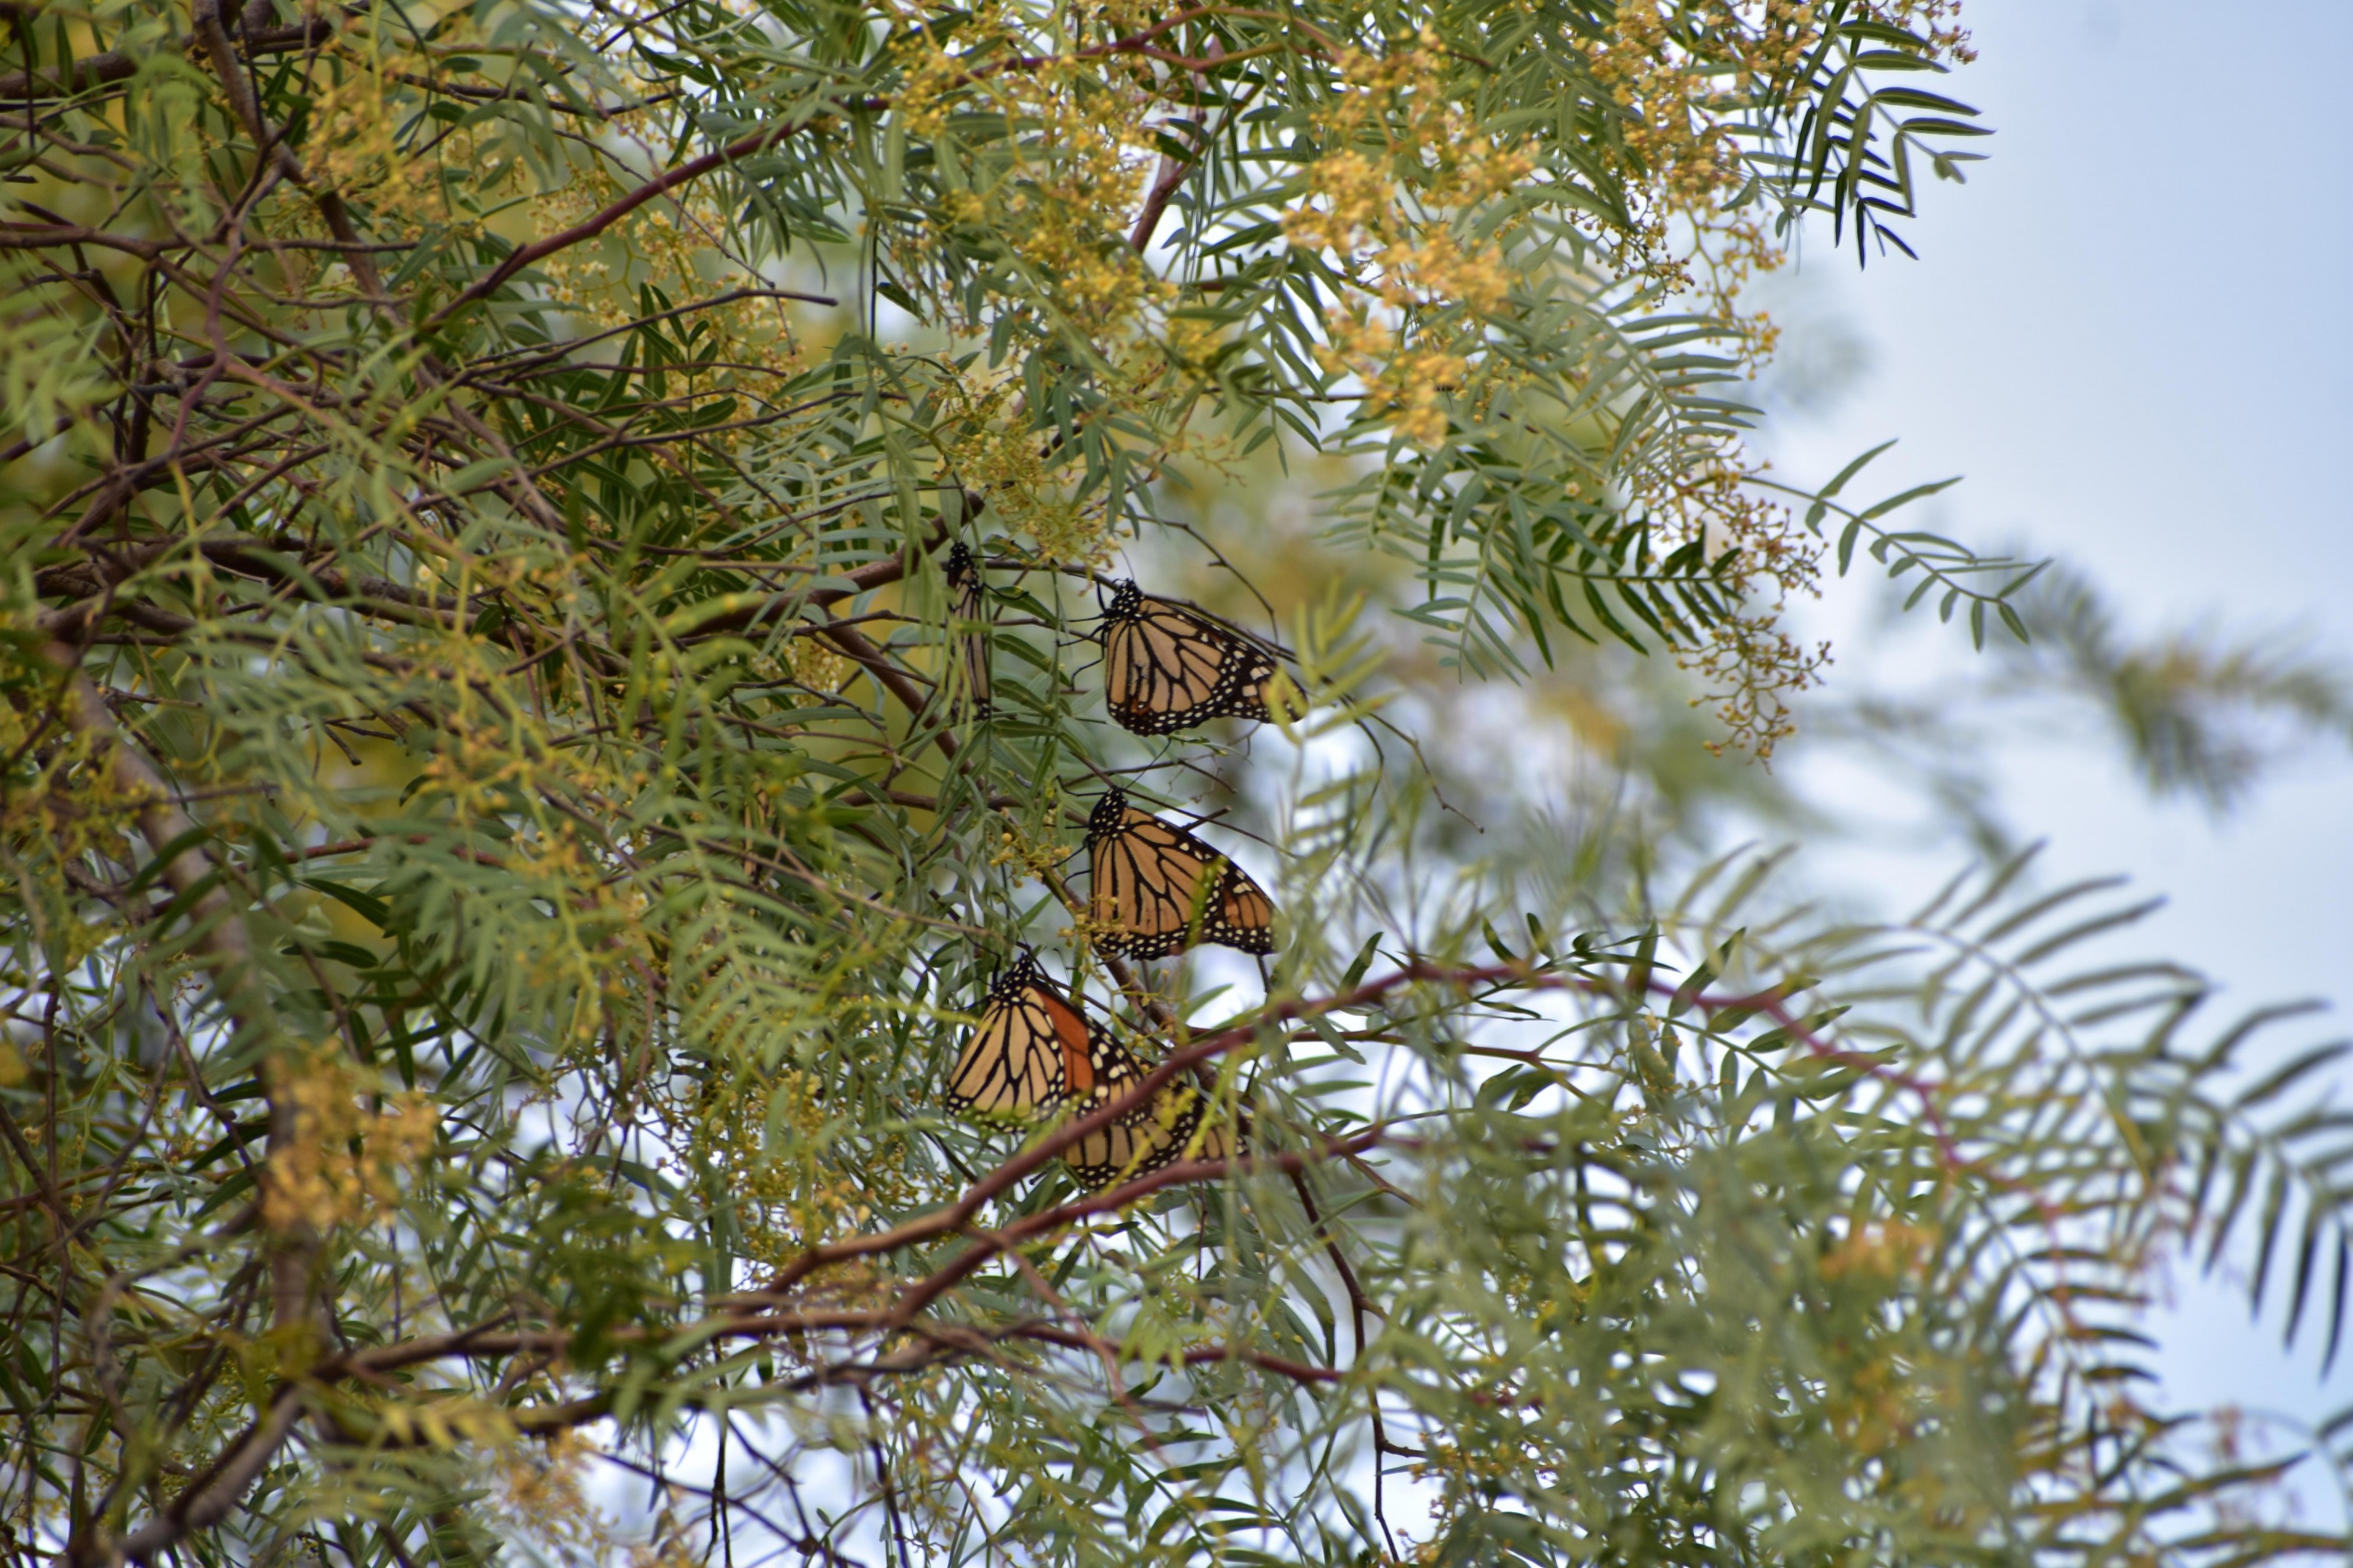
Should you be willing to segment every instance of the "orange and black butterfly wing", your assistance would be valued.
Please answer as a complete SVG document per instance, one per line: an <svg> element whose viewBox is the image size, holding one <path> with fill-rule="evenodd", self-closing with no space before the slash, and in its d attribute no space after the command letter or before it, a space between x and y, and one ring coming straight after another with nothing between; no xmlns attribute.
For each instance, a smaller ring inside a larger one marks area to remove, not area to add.
<svg viewBox="0 0 2353 1568"><path fill-rule="evenodd" d="M1205 706L1209 711L1206 716L1232 717L1265 722L1271 717L1264 689L1278 668L1274 658L1255 645L1236 639L1240 651L1229 660L1225 683Z"/></svg>
<svg viewBox="0 0 2353 1568"><path fill-rule="evenodd" d="M1179 1079L1163 1086L1143 1103L1119 1114L1105 1127L1077 1140L1061 1156L1079 1185L1091 1191L1160 1170L1185 1154L1203 1120L1207 1099L1198 1088ZM1147 1069L1130 1051L1106 1036L1097 1063L1100 1077L1094 1089L1072 1100L1072 1115L1083 1116L1129 1091ZM1205 1150L1210 1138L1225 1142L1216 1130L1203 1138Z"/></svg>
<svg viewBox="0 0 2353 1568"><path fill-rule="evenodd" d="M1225 867L1217 892L1203 921L1202 933L1205 940L1250 953L1263 955L1273 952L1273 907L1270 898L1245 871L1229 862Z"/></svg>
<svg viewBox="0 0 2353 1568"><path fill-rule="evenodd" d="M949 1079L945 1099L951 1111L989 1120L1026 1120L1063 1099L1067 1083L1064 1056L1050 1011L1037 995L1024 986L1004 994L995 988Z"/></svg>
<svg viewBox="0 0 2353 1568"><path fill-rule="evenodd" d="M1128 809L1119 827L1091 843L1091 893L1095 921L1106 929L1098 941L1107 949L1140 958L1164 957L1189 946L1209 862L1187 849L1182 833L1150 815Z"/></svg>
<svg viewBox="0 0 2353 1568"><path fill-rule="evenodd" d="M1095 1046L1100 1031L1039 974L1026 956L993 985L980 1020L950 1076L945 1099L951 1111L986 1120L1025 1121L1052 1109L1075 1093L1085 1093L1096 1084Z"/></svg>
<svg viewBox="0 0 2353 1568"><path fill-rule="evenodd" d="M1095 941L1105 949L1140 958L1162 958L1203 940L1259 954L1272 952L1272 902L1247 874L1188 832L1107 795L1091 818L1089 833L1091 917L1101 929Z"/></svg>
<svg viewBox="0 0 2353 1568"><path fill-rule="evenodd" d="M1175 602L1142 595L1132 584L1122 584L1103 618L1105 702L1115 721L1133 732L1156 736L1227 716L1265 721L1269 716L1262 689L1276 666L1266 651L1234 630Z"/></svg>
<svg viewBox="0 0 2353 1568"><path fill-rule="evenodd" d="M991 712L993 703L987 611L977 565L966 545L957 542L949 552L944 574L950 592L951 643L960 681L961 700L968 711L977 715Z"/></svg>
<svg viewBox="0 0 2353 1568"><path fill-rule="evenodd" d="M1195 618L1162 601L1145 599L1131 615L1113 617L1104 632L1106 702L1115 721L1133 732L1155 736L1185 728L1213 716L1206 710L1226 683L1229 648L1225 638L1204 635Z"/></svg>
<svg viewBox="0 0 2353 1568"><path fill-rule="evenodd" d="M1076 1183L1092 1191L1161 1170L1184 1155L1203 1118L1203 1097L1197 1088L1170 1084L1144 1105L1113 1120L1108 1126L1077 1141L1061 1155ZM1087 1102L1081 1102L1081 1111L1103 1102L1101 1089Z"/></svg>

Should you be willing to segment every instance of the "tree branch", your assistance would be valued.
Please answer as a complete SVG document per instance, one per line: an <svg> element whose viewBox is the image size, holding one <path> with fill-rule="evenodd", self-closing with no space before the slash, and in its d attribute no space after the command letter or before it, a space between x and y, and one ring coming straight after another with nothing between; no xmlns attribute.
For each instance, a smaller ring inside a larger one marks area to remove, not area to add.
<svg viewBox="0 0 2353 1568"><path fill-rule="evenodd" d="M47 644L42 656L59 674L58 704L64 722L90 746L111 788L132 804L142 836L161 862L164 879L187 901L193 942L206 959L216 994L241 1033L264 1043L272 1059L281 1051L280 1033L257 967L251 935L219 883L224 871L202 847L206 833L176 804L161 773L115 724L96 688L79 672L78 655L61 645ZM290 1393L281 1390L279 1404L216 1464L216 1474L131 1538L153 1542L141 1550L153 1552L226 1513L281 1441L298 1409ZM318 1243L306 1227L271 1227L269 1239L273 1323L284 1330L311 1320L312 1275ZM283 1093L270 1065L261 1074L269 1117L268 1150L272 1159L283 1158L301 1132L292 1103Z"/></svg>
<svg viewBox="0 0 2353 1568"><path fill-rule="evenodd" d="M0 98L15 100L69 96L91 88L126 80L136 75L142 62L162 51L144 48L136 53L112 49L79 58L64 67L63 75L37 71L19 71L0 77ZM300 25L269 29L246 36L244 42L248 56L296 52L332 37L334 27L323 18L314 18ZM196 37L181 37L164 47L185 52L200 42Z"/></svg>
<svg viewBox="0 0 2353 1568"><path fill-rule="evenodd" d="M155 1561L190 1535L226 1517L285 1443L303 1411L291 1384L280 1387L264 1415L158 1515L111 1545L112 1558L141 1563Z"/></svg>

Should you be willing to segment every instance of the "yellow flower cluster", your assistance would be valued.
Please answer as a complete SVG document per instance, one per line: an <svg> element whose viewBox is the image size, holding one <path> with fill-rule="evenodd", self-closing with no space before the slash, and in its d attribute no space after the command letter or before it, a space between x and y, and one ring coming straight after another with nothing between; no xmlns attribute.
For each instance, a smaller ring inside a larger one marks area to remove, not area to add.
<svg viewBox="0 0 2353 1568"><path fill-rule="evenodd" d="M329 1046L281 1059L271 1068L272 1096L291 1108L293 1136L271 1152L263 1186L262 1209L265 1224L280 1232L360 1224L378 1216L397 1202L402 1175L414 1177L437 1138L439 1111L425 1096L409 1092L378 1099L374 1110L363 1103L373 1097L370 1081L338 1047Z"/></svg>
<svg viewBox="0 0 2353 1568"><path fill-rule="evenodd" d="M834 692L849 681L856 668L854 661L816 637L799 637L789 639L786 650L793 680L817 692Z"/></svg>
<svg viewBox="0 0 2353 1568"><path fill-rule="evenodd" d="M741 1080L712 1084L692 1110L691 1124L681 1127L700 1159L723 1172L737 1204L745 1258L769 1267L780 1266L801 1250L865 1226L878 1210L892 1211L913 1202L917 1188L883 1149L867 1149L854 1163L829 1157L826 1135L830 1119L821 1083L806 1072L787 1068L769 1082ZM844 1173L852 1167L861 1173L854 1179Z"/></svg>
<svg viewBox="0 0 2353 1568"><path fill-rule="evenodd" d="M1733 131L1756 91L1786 83L1823 47L1825 19L1808 0L1623 0L1589 54L1593 74L1620 111L1616 142L1636 225L1619 243L1619 264L1662 283L1730 328L1751 375L1772 354L1779 328L1742 299L1748 281L1784 261L1757 211L1729 207L1746 180ZM1720 462L1697 474L1651 474L1638 482L1636 499L1666 529L1669 546L1705 538L1712 556L1729 547L1738 552L1734 578L1746 595L1767 589L1763 607L1726 618L1701 646L1677 649L1679 660L1709 682L1701 701L1713 702L1733 742L1765 758L1794 729L1788 698L1817 682L1830 658L1826 643L1808 649L1783 631L1778 619L1789 595L1816 590L1821 547L1787 511L1746 488L1757 470L1729 447ZM1967 35L1955 25L1959 0L1873 0L1858 18L1918 30L1938 58L1970 59ZM1730 65L1694 56L1684 40L1704 34L1732 52Z"/></svg>
<svg viewBox="0 0 2353 1568"><path fill-rule="evenodd" d="M1823 1256L1819 1268L1824 1279L1837 1280L1851 1273L1860 1272L1885 1281L1897 1281L1916 1273L1925 1253L1939 1240L1937 1232L1894 1220L1857 1225Z"/></svg>
<svg viewBox="0 0 2353 1568"><path fill-rule="evenodd" d="M1820 541L1799 526L1788 508L1759 495L1749 483L1761 470L1731 455L1696 474L1648 475L1638 496L1669 550L1695 538L1705 540L1710 559L1734 551L1733 582L1756 608L1734 613L1716 624L1704 642L1675 648L1678 663L1707 683L1694 705L1712 704L1732 743L1765 760L1796 728L1788 699L1819 683L1831 658L1827 642L1807 648L1786 632L1780 619L1790 596L1817 592L1823 548Z"/></svg>
<svg viewBox="0 0 2353 1568"><path fill-rule="evenodd" d="M1678 239L1691 253L1705 248L1712 234L1766 270L1780 260L1757 219L1723 210L1745 182L1735 133L1757 92L1785 89L1823 46L1825 19L1809 0L1621 0L1588 55L1594 79L1620 110L1613 142L1633 205L1636 227L1621 243L1620 260L1659 278L1689 287L1691 254L1678 254ZM1967 35L1953 25L1959 0L1872 0L1852 18L1922 31L1936 57L1968 59ZM1701 58L1686 43L1703 36L1729 58ZM1737 289L1713 291L1727 305Z"/></svg>
<svg viewBox="0 0 2353 1568"><path fill-rule="evenodd" d="M1031 535L1042 558L1079 563L1102 563L1111 552L1102 510L1077 506L1041 447L1039 437L1018 416L1018 384L1004 374L990 374L976 369L946 369L936 389L940 416L936 439L944 470L973 493L985 495L997 521L1006 531Z"/></svg>
<svg viewBox="0 0 2353 1568"><path fill-rule="evenodd" d="M57 862L71 862L91 854L120 863L136 863L138 857L132 846L141 798L116 786L113 774L101 767L90 742L60 721L46 721L30 704L0 700L0 756L10 760L9 773L0 779L0 844L17 854L36 852ZM58 927L42 933L45 941L56 944L61 967L70 967L96 947L115 922L110 915L88 923L67 918L67 907L58 907ZM26 689L53 690L55 675L13 650L20 668L6 671ZM0 617L0 627L37 647L37 633L22 624L11 627Z"/></svg>
<svg viewBox="0 0 2353 1568"><path fill-rule="evenodd" d="M539 1443L505 1445L496 1452L493 1462L497 1484L493 1498L501 1518L523 1539L549 1552L554 1561L581 1567L614 1563L628 1555L634 1544L619 1538L608 1519L587 1494L584 1483L598 1450L572 1428L558 1428Z"/></svg>
<svg viewBox="0 0 2353 1568"><path fill-rule="evenodd" d="M1366 415L1388 419L1408 439L1434 447L1451 428L1445 402L1463 391L1475 365L1484 321L1506 308L1512 277L1501 234L1472 239L1466 221L1486 204L1523 184L1535 167L1525 152L1497 142L1441 87L1437 39L1427 34L1419 41L1378 57L1350 49L1336 63L1345 86L1332 108L1324 150L1306 174L1311 198L1285 218L1287 242L1327 255L1357 292L1329 317L1319 359L1335 374L1353 374L1364 387Z"/></svg>
<svg viewBox="0 0 2353 1568"><path fill-rule="evenodd" d="M540 269L549 279L548 297L594 331L626 326L643 313L638 289L649 282L681 302L728 287L758 287L763 279L727 252L725 216L710 193L699 190L672 201L649 203L622 218L595 242L559 252L542 262ZM674 408L690 410L748 393L755 397L803 368L803 348L782 300L746 298L695 311L691 322L713 336L711 370L681 365L672 371ZM626 195L641 175L628 164L608 159L574 165L561 183L543 183L528 203L533 234L554 233L576 225ZM658 150L641 142L635 150L640 163L659 166ZM746 437L731 432L717 437L733 450Z"/></svg>

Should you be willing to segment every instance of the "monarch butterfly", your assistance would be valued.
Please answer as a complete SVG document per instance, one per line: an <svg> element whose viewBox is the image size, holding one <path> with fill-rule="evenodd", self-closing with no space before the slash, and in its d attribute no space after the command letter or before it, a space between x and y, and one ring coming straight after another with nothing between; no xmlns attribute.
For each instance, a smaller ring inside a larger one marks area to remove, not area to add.
<svg viewBox="0 0 2353 1568"><path fill-rule="evenodd" d="M1093 1190L1158 1171L1180 1158L1227 1159L1238 1152L1240 1143L1219 1123L1200 1133L1208 1101L1201 1089L1178 1079L1165 1085L1143 1103L1115 1117L1106 1127L1079 1139L1062 1152L1062 1161L1081 1187ZM1080 1118L1129 1091L1147 1068L1114 1040L1097 1085L1073 1101L1071 1114Z"/></svg>
<svg viewBox="0 0 2353 1568"><path fill-rule="evenodd" d="M956 660L962 668L964 702L973 715L987 714L993 708L987 619L981 578L972 553L964 542L954 543L945 561L944 574L950 592L949 613Z"/></svg>
<svg viewBox="0 0 2353 1568"><path fill-rule="evenodd" d="M1132 581L1116 584L1100 635L1104 649L1104 700L1114 721L1133 733L1164 735L1223 715L1263 721L1269 718L1263 686L1278 667L1262 647L1235 630L1175 602L1144 595Z"/></svg>
<svg viewBox="0 0 2353 1568"><path fill-rule="evenodd" d="M1204 941L1259 954L1272 952L1272 905L1267 895L1242 870L1186 830L1128 805L1124 793L1114 788L1104 795L1091 813L1086 838L1090 853L1090 918L1101 928L1094 940L1103 950L1144 958L1163 957Z"/></svg>
<svg viewBox="0 0 2353 1568"><path fill-rule="evenodd" d="M992 984L979 1026L966 1043L950 1079L946 1100L951 1110L991 1120L1027 1121L1063 1105L1079 1117L1129 1091L1147 1069L1126 1047L1086 1017L1042 976L1032 958L1025 953ZM1099 1131L1077 1141L1062 1156L1076 1180L1090 1190L1162 1168L1183 1153L1204 1119L1205 1097L1190 1084L1172 1082ZM1236 1145L1221 1127L1214 1127L1200 1140L1200 1158L1224 1158Z"/></svg>
<svg viewBox="0 0 2353 1568"><path fill-rule="evenodd" d="M1048 982L1026 952L991 985L979 1024L963 1049L949 1079L946 1102L951 1111L993 1119L1026 1120L1094 1088L1102 1076L1098 1064L1122 1048Z"/></svg>

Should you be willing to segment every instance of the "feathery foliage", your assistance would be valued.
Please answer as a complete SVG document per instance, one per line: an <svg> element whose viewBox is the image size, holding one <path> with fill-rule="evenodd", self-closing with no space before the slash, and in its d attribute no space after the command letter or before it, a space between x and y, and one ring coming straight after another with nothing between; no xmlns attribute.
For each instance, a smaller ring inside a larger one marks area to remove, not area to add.
<svg viewBox="0 0 2353 1568"><path fill-rule="evenodd" d="M1384 682L1504 680L1592 642L1674 657L1710 694L1718 738L1767 753L1819 668L1779 614L1862 552L1985 637L2024 633L2010 598L2031 574L1841 500L1860 462L1791 510L1742 453L1737 380L1771 345L1739 289L1802 221L1883 255L1926 171L1957 179L1974 117L1927 84L1966 48L1941 0L1535 0L1514 6L917 6L768 0L322 7L79 0L8 10L0 451L0 844L5 890L0 1524L11 1562L438 1564L484 1560L1150 1563L2244 1562L2333 1542L2255 1522L2244 1500L2276 1472L2218 1459L2138 1396L2132 1312L2166 1247L2253 1246L2255 1302L2337 1354L2348 1289L2337 1118L2299 1097L2319 1054L2234 1099L2192 976L2068 961L2133 913L1997 870L1896 925L1844 924L1778 893L1769 859L1718 863L1667 898L1638 843L1479 858L1409 733L1386 727ZM1270 729L1142 742L1103 719L1086 644L1117 559L1219 561L1246 542L1169 512L1282 462L1325 475L1326 546L1364 565L1423 644L1397 644L1350 595L1294 594ZM1114 784L1244 861L1281 911L1266 963L1121 961L1070 879L1091 804ZM1148 1072L1118 1100L1075 1100L1010 1133L951 1117L942 1089L991 976L1029 950ZM1170 1163L1084 1191L1057 1158L1136 1106L1182 1102L1193 1136ZM978 620L944 577L955 544L979 574Z"/></svg>

